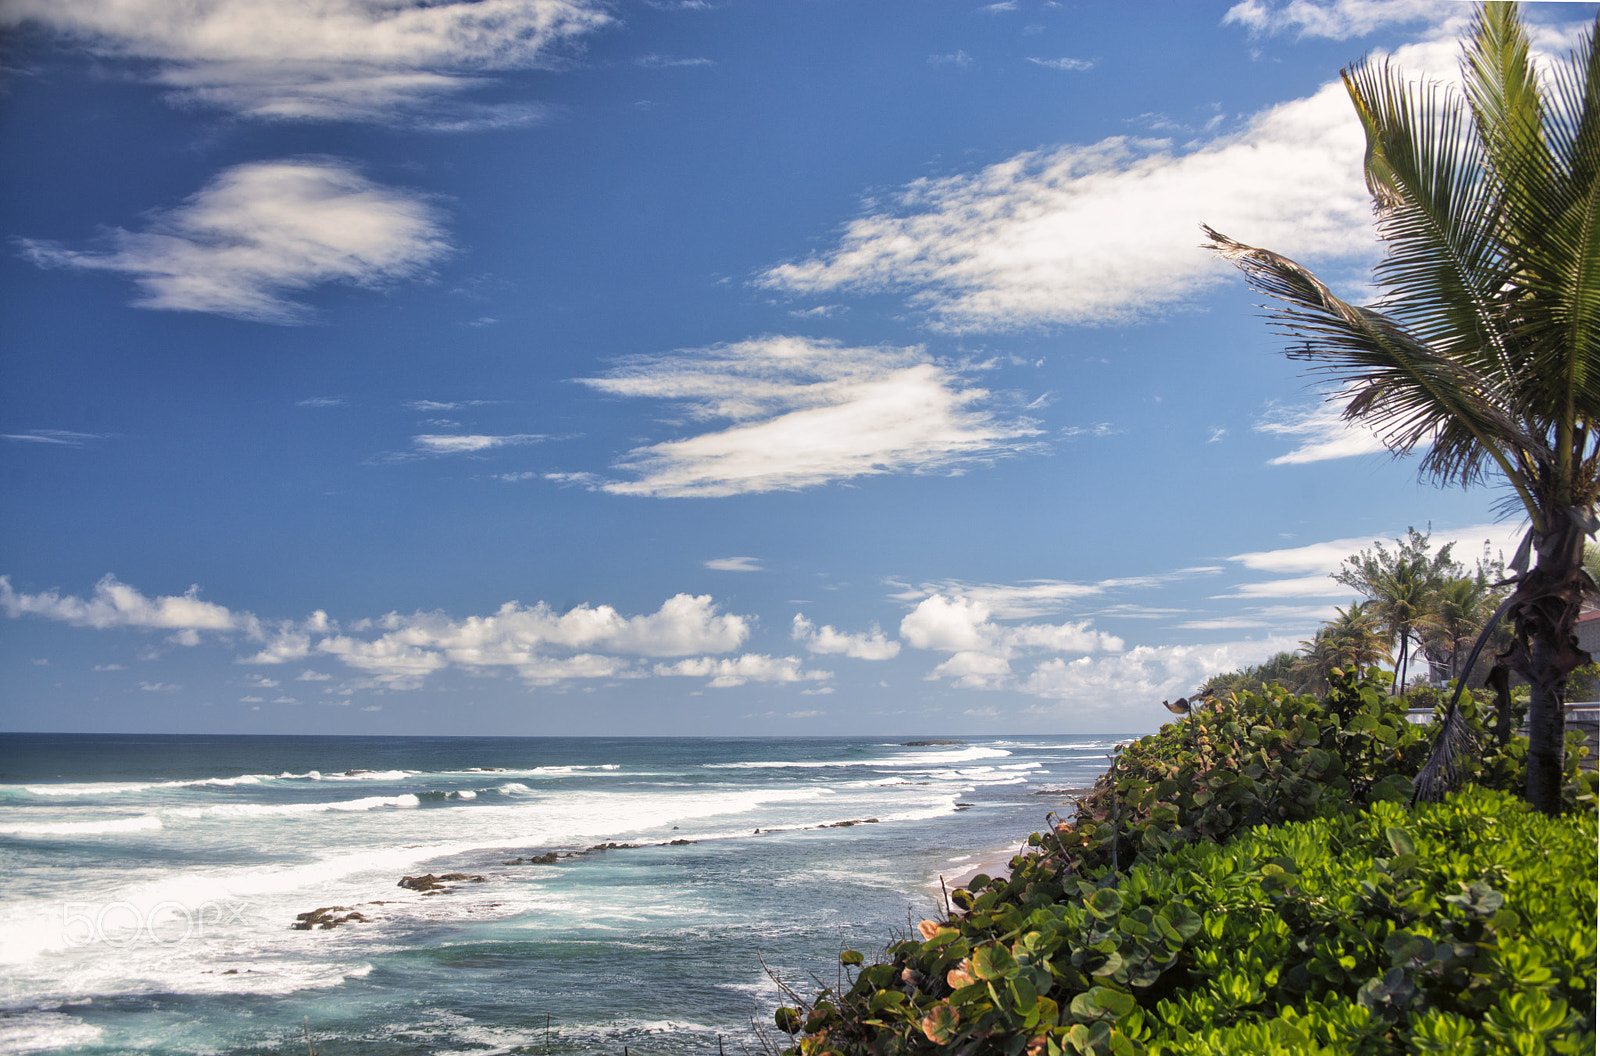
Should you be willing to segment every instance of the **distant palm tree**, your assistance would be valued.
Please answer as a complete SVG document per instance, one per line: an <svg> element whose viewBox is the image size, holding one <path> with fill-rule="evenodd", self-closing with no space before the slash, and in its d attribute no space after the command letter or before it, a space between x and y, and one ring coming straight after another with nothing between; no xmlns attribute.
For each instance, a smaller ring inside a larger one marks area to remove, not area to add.
<svg viewBox="0 0 1600 1056"><path fill-rule="evenodd" d="M1362 670L1390 660L1386 635L1375 614L1373 603L1356 603L1348 609L1334 609L1338 616L1324 624L1309 641L1302 641L1302 655L1297 666L1302 680L1300 689L1315 692L1327 692L1332 671L1336 668L1348 672Z"/></svg>
<svg viewBox="0 0 1600 1056"><path fill-rule="evenodd" d="M1419 624L1424 647L1430 658L1437 658L1447 665L1451 679L1461 677L1460 663L1501 600L1485 575L1454 577L1440 585L1434 593L1431 611L1425 614Z"/></svg>
<svg viewBox="0 0 1600 1056"><path fill-rule="evenodd" d="M1295 344L1287 354L1316 364L1345 400L1344 417L1370 425L1396 454L1427 446L1421 472L1439 481L1470 485L1497 474L1531 522L1530 543L1538 561L1528 570L1526 553L1511 565L1520 572L1508 609L1516 636L1503 662L1530 681L1527 799L1549 814L1560 809L1563 750L1562 695L1567 674L1589 660L1572 633L1583 597L1597 588L1583 566L1584 542L1597 528L1594 506L1600 487L1600 109L1600 61L1592 25L1573 53L1540 79L1515 5L1491 2L1479 8L1463 50L1464 98L1434 86L1410 86L1387 64L1363 64L1342 74L1368 139L1364 169L1386 251L1375 271L1384 297L1371 309L1344 302L1307 269L1275 253L1239 243L1206 227L1210 248L1239 265L1257 288L1284 301L1274 316Z"/></svg>

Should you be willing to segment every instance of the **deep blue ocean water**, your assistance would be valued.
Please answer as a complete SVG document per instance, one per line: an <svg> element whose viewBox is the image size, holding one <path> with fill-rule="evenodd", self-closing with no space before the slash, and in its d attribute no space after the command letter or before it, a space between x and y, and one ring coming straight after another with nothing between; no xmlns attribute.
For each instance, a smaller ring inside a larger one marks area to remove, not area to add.
<svg viewBox="0 0 1600 1056"><path fill-rule="evenodd" d="M304 1023L319 1054L571 1053L664 1054L756 1051L752 1019L765 1025L782 996L761 962L806 993L835 980L841 944L872 953L938 909L941 876L953 880L984 859L1003 861L1053 810L1070 811L1071 800L1053 790L1090 785L1119 737L1016 737L912 748L889 739L394 738L0 734L0 1052L245 1054L305 1051ZM330 929L292 930L297 915L328 906L367 918ZM477 875L433 893L397 886L403 876ZM641 845L531 862L611 843Z"/></svg>

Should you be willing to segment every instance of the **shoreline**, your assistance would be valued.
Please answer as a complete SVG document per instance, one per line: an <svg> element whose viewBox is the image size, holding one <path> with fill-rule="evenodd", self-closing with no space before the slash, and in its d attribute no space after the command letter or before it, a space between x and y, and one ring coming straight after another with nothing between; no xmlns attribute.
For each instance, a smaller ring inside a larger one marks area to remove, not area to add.
<svg viewBox="0 0 1600 1056"><path fill-rule="evenodd" d="M944 905L944 893L939 884L951 891L965 887L980 873L993 877L1009 878L1011 858L1028 850L1027 838L1031 833L1021 835L1006 845L988 848L946 863L953 870L947 873L943 870L937 871L929 885L940 905ZM1071 812L1075 812L1078 802L1092 791L1092 787L1065 787L1035 791L1029 794L1037 796L1045 795L1062 797L1070 802Z"/></svg>

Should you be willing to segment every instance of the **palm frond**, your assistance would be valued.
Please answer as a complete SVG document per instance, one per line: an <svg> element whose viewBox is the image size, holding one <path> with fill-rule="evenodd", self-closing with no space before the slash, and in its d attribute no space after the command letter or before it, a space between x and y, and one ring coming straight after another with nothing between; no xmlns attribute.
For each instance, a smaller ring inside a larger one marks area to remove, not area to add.
<svg viewBox="0 0 1600 1056"><path fill-rule="evenodd" d="M1494 385L1457 359L1437 354L1383 313L1345 303L1307 269L1285 256L1243 244L1203 225L1208 248L1242 268L1254 287L1284 303L1271 314L1286 336L1301 342L1287 350L1287 356L1312 362L1343 391L1354 393L1343 414L1371 425L1390 448L1400 454L1428 441L1432 446L1423 468L1442 478L1471 482L1483 476L1486 459L1500 468L1535 517L1538 508L1513 451L1526 443L1520 423L1507 416L1493 399Z"/></svg>

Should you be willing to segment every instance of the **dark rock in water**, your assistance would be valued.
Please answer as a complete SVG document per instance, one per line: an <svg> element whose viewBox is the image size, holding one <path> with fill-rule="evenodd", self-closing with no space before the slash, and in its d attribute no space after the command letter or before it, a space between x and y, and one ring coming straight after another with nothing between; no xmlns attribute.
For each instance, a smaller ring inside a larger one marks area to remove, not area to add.
<svg viewBox="0 0 1600 1056"><path fill-rule="evenodd" d="M343 776L356 776L374 773L375 771L368 769L361 769L351 769L343 772Z"/></svg>
<svg viewBox="0 0 1600 1056"><path fill-rule="evenodd" d="M552 851L544 854L531 857L527 860L529 864L555 864L558 860L560 856L558 852Z"/></svg>
<svg viewBox="0 0 1600 1056"><path fill-rule="evenodd" d="M695 843L696 841L685 839L675 839L670 841L665 845L674 846L691 845Z"/></svg>
<svg viewBox="0 0 1600 1056"><path fill-rule="evenodd" d="M330 930L340 925L352 922L368 922L369 918L357 911L351 911L349 907L332 905L296 915L296 922L290 926L292 930L310 930L314 927L324 930Z"/></svg>
<svg viewBox="0 0 1600 1056"><path fill-rule="evenodd" d="M879 818L869 818L865 819L856 819L841 821L833 823L826 823L818 827L824 828L833 827L851 827L860 824L879 823Z"/></svg>
<svg viewBox="0 0 1600 1056"><path fill-rule="evenodd" d="M421 892L425 894L441 893L450 890L449 884L459 882L483 883L486 878L480 875L472 875L461 873L451 873L436 875L430 873L420 876L406 876L399 881L397 886Z"/></svg>
<svg viewBox="0 0 1600 1056"><path fill-rule="evenodd" d="M928 740L917 740L906 742L902 742L899 746L910 747L941 746L954 746L967 744L967 742L957 740L935 739Z"/></svg>
<svg viewBox="0 0 1600 1056"><path fill-rule="evenodd" d="M509 860L503 860L501 864L507 866L527 864L527 859L519 856L519 857Z"/></svg>

